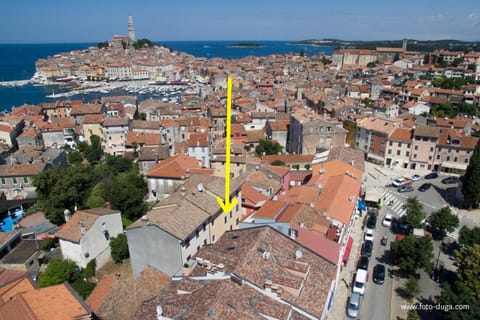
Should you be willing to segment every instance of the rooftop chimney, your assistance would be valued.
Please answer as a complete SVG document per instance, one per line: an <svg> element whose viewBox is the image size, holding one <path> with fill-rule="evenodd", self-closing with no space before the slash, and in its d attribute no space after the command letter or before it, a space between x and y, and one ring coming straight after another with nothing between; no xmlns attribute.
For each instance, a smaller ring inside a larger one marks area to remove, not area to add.
<svg viewBox="0 0 480 320"><path fill-rule="evenodd" d="M71 213L69 209L65 209L64 212L64 217L66 222L68 222L69 221L71 217Z"/></svg>

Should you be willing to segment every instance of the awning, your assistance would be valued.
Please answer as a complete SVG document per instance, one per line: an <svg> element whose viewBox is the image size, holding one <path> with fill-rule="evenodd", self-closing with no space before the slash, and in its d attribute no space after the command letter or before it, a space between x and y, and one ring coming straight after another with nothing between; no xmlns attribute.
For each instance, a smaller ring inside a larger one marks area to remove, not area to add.
<svg viewBox="0 0 480 320"><path fill-rule="evenodd" d="M366 203L364 201L360 200L358 200L357 205L358 208L363 211L366 210Z"/></svg>
<svg viewBox="0 0 480 320"><path fill-rule="evenodd" d="M349 237L347 241L347 242L344 253L343 258L343 264L346 265L350 254L353 242L353 238L351 237Z"/></svg>

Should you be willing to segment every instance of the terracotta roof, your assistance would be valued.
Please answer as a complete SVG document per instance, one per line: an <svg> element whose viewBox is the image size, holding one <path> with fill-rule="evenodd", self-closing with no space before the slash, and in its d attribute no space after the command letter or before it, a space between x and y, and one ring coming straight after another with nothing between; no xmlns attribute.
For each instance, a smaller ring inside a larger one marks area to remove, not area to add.
<svg viewBox="0 0 480 320"><path fill-rule="evenodd" d="M9 291L4 291L6 285L9 284L17 284L24 279L26 279L26 272L24 271L9 269L0 268L0 284L1 300L4 301L9 298L8 297L4 295ZM30 282L31 287L32 288L34 287L32 282L31 284ZM11 288L11 286L7 286L6 288ZM30 287L28 284L27 283L27 287Z"/></svg>
<svg viewBox="0 0 480 320"><path fill-rule="evenodd" d="M280 155L266 155L261 157L261 161L264 163L268 163L269 164L274 161L276 160L280 160L287 164L307 163L311 163L313 160L313 155L300 155L286 154L282 154Z"/></svg>
<svg viewBox="0 0 480 320"><path fill-rule="evenodd" d="M106 117L104 121L103 122L102 126L105 127L124 126L128 126L129 124L129 120L128 118L116 117Z"/></svg>
<svg viewBox="0 0 480 320"><path fill-rule="evenodd" d="M81 232L80 224L84 223L83 224L88 232L90 228L100 216L112 214L121 213L117 210L112 210L104 208L96 208L92 209L87 209L75 212L69 221L62 225L59 230L58 235L59 238L79 243L83 236Z"/></svg>
<svg viewBox="0 0 480 320"><path fill-rule="evenodd" d="M336 160L334 159L340 160L346 163L351 165L356 168L362 172L364 171L365 162L364 158L364 154L362 151L354 149L340 145L337 145L332 147L330 151L328 156L328 160Z"/></svg>
<svg viewBox="0 0 480 320"><path fill-rule="evenodd" d="M331 283L335 276L336 266L290 238L268 226L263 226L226 232L215 244L202 247L195 256L207 260L216 265L223 264L225 273L234 273L257 287L262 288L271 281L272 286L282 289L281 298L288 303L296 305L317 318L321 317L327 303ZM219 309L211 309L210 295L199 295L195 300L200 306L207 306L206 310L197 309L198 319L208 319L208 309L215 310L229 319L237 317L245 319L244 313L233 313L237 310L249 314L253 311L251 306L242 307L237 296L237 291L249 285L238 286L229 279L223 281L229 284L233 284L237 290L224 292L214 299L220 298L230 300L233 304L240 303L237 307L231 308L223 303L214 303ZM275 300L270 300L273 302L262 307L265 312L275 318L285 318L282 311L276 309ZM198 266L192 271L192 276L206 274L206 268ZM251 301L255 301L254 296L269 297L261 291L255 290L255 293L247 293ZM181 300L177 302L171 305L178 308L186 305ZM301 258L295 260L295 253L298 249L303 253ZM269 251L270 258L265 260L262 252ZM231 310L232 314L220 313L224 310ZM170 317L175 315L166 311L165 316ZM189 292L195 291L195 286L191 286ZM167 304L156 301L163 306Z"/></svg>
<svg viewBox="0 0 480 320"><path fill-rule="evenodd" d="M427 137L438 138L440 134L440 128L429 126L417 126L414 131L413 135L416 136Z"/></svg>
<svg viewBox="0 0 480 320"><path fill-rule="evenodd" d="M241 185L243 186L241 187L242 193L242 197L244 200L241 205L253 206L254 207L264 205L262 204L269 200L268 199L265 195L260 192L249 185L248 181Z"/></svg>
<svg viewBox="0 0 480 320"><path fill-rule="evenodd" d="M206 169L202 167L197 159L186 155L177 155L161 161L146 174L147 177L166 178L170 178L179 179L182 177L186 177L187 173L187 169L191 173L209 174L213 172L213 169Z"/></svg>
<svg viewBox="0 0 480 320"><path fill-rule="evenodd" d="M282 212L287 208L287 202L278 200L276 201L271 200L267 202L256 212L254 217L257 218L270 219L274 219Z"/></svg>
<svg viewBox="0 0 480 320"><path fill-rule="evenodd" d="M348 226L350 222L356 202L360 192L361 184L361 175L358 179L345 174L331 177L329 177L325 183L318 201L315 204L315 208L319 211Z"/></svg>
<svg viewBox="0 0 480 320"><path fill-rule="evenodd" d="M140 132L128 131L127 137L127 141L125 143L126 146L133 146L133 143L136 142L138 146L159 146L161 143L161 135L158 131L158 133Z"/></svg>
<svg viewBox="0 0 480 320"><path fill-rule="evenodd" d="M76 104L72 105L71 115L78 115L97 114L101 114L102 112L103 104L98 104L91 103L87 104Z"/></svg>
<svg viewBox="0 0 480 320"><path fill-rule="evenodd" d="M129 320L133 319L136 308L146 301L149 301L159 294L161 294L170 281L170 278L152 267L146 267L142 273L134 280L129 278L121 278L115 281L109 292L95 313L103 319L110 320L110 319L121 320Z"/></svg>
<svg viewBox="0 0 480 320"><path fill-rule="evenodd" d="M340 160L331 160L323 162L314 165L312 169L312 176L314 177L319 175L332 176L345 175L346 173L350 173L354 175L357 179L361 179L363 172L349 164L344 162Z"/></svg>
<svg viewBox="0 0 480 320"><path fill-rule="evenodd" d="M82 123L85 124L101 124L103 120L103 115L101 114L86 114L83 119Z"/></svg>
<svg viewBox="0 0 480 320"><path fill-rule="evenodd" d="M281 200L306 204L310 204L317 201L320 195L320 189L315 187L307 186L295 186L290 188L288 192L284 195L282 195L278 198Z"/></svg>
<svg viewBox="0 0 480 320"><path fill-rule="evenodd" d="M112 288L116 281L114 276L110 275L105 275L100 281L95 288L88 297L86 302L91 308L96 314L110 293Z"/></svg>
<svg viewBox="0 0 480 320"><path fill-rule="evenodd" d="M412 141L413 131L412 129L406 128L398 128L389 136L389 140L402 141L406 142L410 142Z"/></svg>
<svg viewBox="0 0 480 320"><path fill-rule="evenodd" d="M85 320L90 319L89 315L91 312L83 302L78 298L71 287L67 284L61 284L44 288L32 290L22 293L23 298L25 299L38 320L57 320L72 319ZM61 303L59 303L59 298L61 299Z"/></svg>
<svg viewBox="0 0 480 320"><path fill-rule="evenodd" d="M209 146L208 137L208 133L191 133L188 140L188 146L190 147L194 147L198 146L207 147Z"/></svg>
<svg viewBox="0 0 480 320"><path fill-rule="evenodd" d="M143 129L160 130L160 123L159 121L155 121L137 120L132 120L131 125L132 130L139 129Z"/></svg>
<svg viewBox="0 0 480 320"><path fill-rule="evenodd" d="M29 177L34 176L40 173L45 169L46 163L34 163L30 164L22 164L4 165L0 165L0 177L19 177L24 176Z"/></svg>

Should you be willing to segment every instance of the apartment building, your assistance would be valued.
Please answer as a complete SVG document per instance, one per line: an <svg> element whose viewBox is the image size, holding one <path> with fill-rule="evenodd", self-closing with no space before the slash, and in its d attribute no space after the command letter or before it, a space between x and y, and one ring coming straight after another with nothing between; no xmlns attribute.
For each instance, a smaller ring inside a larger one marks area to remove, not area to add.
<svg viewBox="0 0 480 320"><path fill-rule="evenodd" d="M423 170L433 170L433 165L435 154L435 150L438 143L441 130L440 128L428 126L417 126L413 133L412 146L410 162L410 169Z"/></svg>
<svg viewBox="0 0 480 320"><path fill-rule="evenodd" d="M413 129L407 128L396 128L387 139L386 151L385 160L384 164L390 168L409 168L409 164L410 160L412 145Z"/></svg>
<svg viewBox="0 0 480 320"><path fill-rule="evenodd" d="M387 140L390 135L398 126L396 122L389 120L377 118L365 118L357 121L356 142L356 149L363 151L366 155L366 159L369 160L380 163L384 163L386 152Z"/></svg>

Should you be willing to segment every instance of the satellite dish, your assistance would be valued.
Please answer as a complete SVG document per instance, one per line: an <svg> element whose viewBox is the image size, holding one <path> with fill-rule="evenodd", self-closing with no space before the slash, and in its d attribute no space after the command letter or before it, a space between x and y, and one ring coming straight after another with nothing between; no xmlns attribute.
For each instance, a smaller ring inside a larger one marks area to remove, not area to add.
<svg viewBox="0 0 480 320"><path fill-rule="evenodd" d="M199 192L203 192L204 191L204 187L202 183L200 183L197 185L197 189Z"/></svg>
<svg viewBox="0 0 480 320"><path fill-rule="evenodd" d="M301 258L302 258L303 254L301 250L296 250L295 253L295 259L297 260Z"/></svg>

